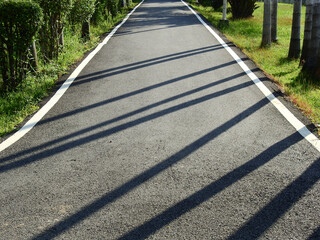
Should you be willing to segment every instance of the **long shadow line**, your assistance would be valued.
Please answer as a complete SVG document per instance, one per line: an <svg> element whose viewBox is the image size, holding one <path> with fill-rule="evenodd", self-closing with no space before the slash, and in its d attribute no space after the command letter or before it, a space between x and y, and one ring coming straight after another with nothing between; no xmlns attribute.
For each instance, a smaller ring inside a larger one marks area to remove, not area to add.
<svg viewBox="0 0 320 240"><path fill-rule="evenodd" d="M219 44L215 45L200 48L181 52L167 55L150 59L137 62L121 66L107 69L84 75L76 77L79 79L90 77L108 72L114 71L134 66L151 62L168 58L173 57L177 57L177 56L186 54L200 51L205 50L213 50L217 47L219 47L222 45Z"/></svg>
<svg viewBox="0 0 320 240"><path fill-rule="evenodd" d="M110 73L105 73L98 76L95 76L87 78L77 77L76 81L74 82L72 86L79 85L92 81L99 80L97 79L105 78L119 74L128 72L155 65L170 61L172 61L188 57L193 56L197 54L201 54L224 48L223 46L222 46L210 49L191 53L180 56L177 56L157 61L154 61L146 63L141 65L134 64L135 66L127 68L126 68L122 66L120 70L110 72L110 70L104 70Z"/></svg>
<svg viewBox="0 0 320 240"><path fill-rule="evenodd" d="M4 158L0 159L0 163L3 163L12 159L15 159L29 153L32 153L41 149L66 140L71 138L93 130L107 125L124 119L145 111L150 109L178 99L192 94L206 89L214 86L218 85L245 75L245 73L240 73L220 80L200 87L180 94L163 100L161 101L136 110L122 115L118 117L108 120L94 126L89 127L73 133L51 141L42 144L14 154ZM48 119L51 121L56 120L62 116L61 115ZM75 114L75 111L66 113L71 115ZM48 122L46 118L45 122ZM97 103L100 105L101 103ZM85 107L88 111L87 107ZM66 117L65 114L63 116Z"/></svg>
<svg viewBox="0 0 320 240"><path fill-rule="evenodd" d="M214 139L251 115L269 103L269 101L264 98L247 109L213 130L187 146L165 160L128 181L124 184L101 197L90 204L84 207L74 214L67 218L57 223L32 239L53 239L54 237L59 235L90 216L109 204L128 193L140 185L148 181L165 170L182 160ZM302 137L298 135L300 139Z"/></svg>
<svg viewBox="0 0 320 240"><path fill-rule="evenodd" d="M282 191L257 213L246 223L231 236L227 240L252 239L257 239L268 229L284 214L317 182L320 178L320 158L314 162L295 180ZM316 231L315 234L319 234Z"/></svg>
<svg viewBox="0 0 320 240"><path fill-rule="evenodd" d="M137 34L142 33L154 31L166 30L170 28L182 27L184 26L171 26L167 27L164 27L152 29L145 30L135 31L124 31L118 32L113 36L116 37L121 37L127 35Z"/></svg>
<svg viewBox="0 0 320 240"><path fill-rule="evenodd" d="M156 84L146 87L142 88L138 90L127 93L113 98L109 99L93 104L65 113L46 119L40 121L37 125L42 124L53 121L73 115L82 112L98 107L115 102L120 100L140 94L154 89L184 80L209 72L225 67L229 66L236 63L237 62L234 61L226 63L220 65L202 70L189 74L179 77L172 79Z"/></svg>
<svg viewBox="0 0 320 240"><path fill-rule="evenodd" d="M156 107L189 95L200 91L224 82L234 79L234 76L200 87L167 99L161 101L125 114L115 118L105 121L94 126L89 127L62 137L45 143L40 145L15 154L11 155L0 160L0 163L2 163L39 150L42 148L48 147L66 140L80 135L108 125L143 112ZM116 127L110 129L103 132L103 134L99 133L95 134L89 138L94 138L88 142L95 140L98 138L105 137L119 131L124 130L128 128L168 114L179 110L211 99L225 94L245 88L253 84L253 82L245 82L239 85L232 87L207 95L203 97L186 102L147 116ZM10 166L16 166L18 167L17 163L25 160L21 160L5 165L0 166L0 172L4 171L4 169L9 170L7 167ZM78 146L86 143L85 138L81 138L80 140L76 140ZM239 77L242 73L236 75ZM93 137L95 135L99 137ZM34 157L38 155L32 155ZM47 151L52 151L50 150L44 150Z"/></svg>
<svg viewBox="0 0 320 240"><path fill-rule="evenodd" d="M308 240L319 240L320 238L320 227L318 227L313 233L313 234L309 236Z"/></svg>
<svg viewBox="0 0 320 240"><path fill-rule="evenodd" d="M265 164L282 152L294 144L303 139L301 135L297 132L296 132L270 147L248 162L230 172L188 197L163 212L150 220L122 236L117 240L132 239L145 239L152 234L166 225L185 214L224 190Z"/></svg>

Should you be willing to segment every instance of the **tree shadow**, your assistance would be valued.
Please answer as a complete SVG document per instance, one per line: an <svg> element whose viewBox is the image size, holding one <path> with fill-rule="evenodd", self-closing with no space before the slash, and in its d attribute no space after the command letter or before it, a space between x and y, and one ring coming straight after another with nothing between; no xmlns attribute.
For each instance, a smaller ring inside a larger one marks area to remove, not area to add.
<svg viewBox="0 0 320 240"><path fill-rule="evenodd" d="M268 229L284 214L317 182L319 181L320 177L320 158L315 161L294 181L289 185L274 198L263 208L257 213L246 223L231 236L227 240L252 239L257 239ZM320 233L316 231L314 234L317 235Z"/></svg>
<svg viewBox="0 0 320 240"><path fill-rule="evenodd" d="M33 238L34 239L52 239L84 220L121 197L127 194L139 186L153 178L165 170L179 162L220 135L236 125L269 103L268 99L262 99L247 109L226 122L200 138L182 149L173 155L149 169L138 175L119 187L84 207L74 214L59 222ZM210 196L205 193L212 191L214 187L220 185L231 176L236 178L231 181L235 182L240 179L238 175L243 176L247 174L241 171L244 170L256 169L260 165L270 159L269 155L275 156L285 149L289 147L296 142L300 141L302 138L299 133L296 133L277 144L271 150L267 151L262 155L265 159L261 158L253 160L248 163L244 167L239 170L235 170L222 180L218 180L221 184L213 184L198 193L194 204L190 201L185 201L190 203L190 210L195 203L201 204L199 203L202 202L197 200L202 194L206 200ZM141 234L145 237L158 229L162 226L162 222L153 226L146 232ZM137 231L143 230L146 228L141 226ZM228 186L228 184L224 184L224 188ZM180 214L175 214L176 218Z"/></svg>
<svg viewBox="0 0 320 240"><path fill-rule="evenodd" d="M151 108L171 101L178 97L175 97L164 100L154 104L113 119L104 122L69 135L42 145L40 148L38 147L16 154L1 159L0 162L5 162L14 159L14 161L0 166L0 173L24 166L26 165L57 154L99 139L104 138L113 134L158 118L181 110L210 100L221 96L247 87L253 84L252 80L238 85L194 99L168 108L128 122L94 134L74 140L41 152L35 153L32 155L18 160L17 156L25 155L26 153L32 153L45 147L62 141L94 130L136 114L140 112L145 111ZM208 86L204 86L194 91L199 91L208 88ZM180 97L193 93L193 90L190 91L183 94ZM269 102L266 98L265 101ZM227 80L233 79L231 78Z"/></svg>
<svg viewBox="0 0 320 240"><path fill-rule="evenodd" d="M72 87L93 81L97 80L132 71L163 63L170 61L178 60L184 58L206 53L211 52L215 50L223 49L223 46L215 45L214 46L206 47L198 49L186 51L181 53L172 54L155 58L142 61L118 67L112 68L81 76L78 76L71 86Z"/></svg>
<svg viewBox="0 0 320 240"><path fill-rule="evenodd" d="M259 168L290 147L303 139L303 138L297 131L291 135L275 144L251 160L239 167L223 176L219 179L176 204L160 214L145 223L122 236L117 240L132 239L136 240L141 239L145 239L163 227L211 198L216 195ZM299 196L313 185L314 181L310 186L302 186L307 188L300 191L298 195ZM248 231L259 227L259 225L249 226L251 227ZM316 180L318 180L320 176L318 173ZM233 239L240 239L238 235ZM242 239L254 239L249 237L248 237ZM315 163L318 165L320 160ZM313 171L315 166L312 166Z"/></svg>

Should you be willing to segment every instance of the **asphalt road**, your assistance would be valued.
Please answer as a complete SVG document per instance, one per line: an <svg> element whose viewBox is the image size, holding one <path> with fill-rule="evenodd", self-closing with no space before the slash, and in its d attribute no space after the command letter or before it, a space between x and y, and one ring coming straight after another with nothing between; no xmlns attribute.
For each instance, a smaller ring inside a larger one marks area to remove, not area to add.
<svg viewBox="0 0 320 240"><path fill-rule="evenodd" d="M84 69L62 98L36 126L20 140L0 153L0 239L201 239L320 239L320 153L298 133L259 90L230 55L181 2L174 0L146 0ZM276 94L278 90L240 51L233 47L267 86ZM292 108L298 118L305 118ZM290 107L281 96L276 96Z"/></svg>

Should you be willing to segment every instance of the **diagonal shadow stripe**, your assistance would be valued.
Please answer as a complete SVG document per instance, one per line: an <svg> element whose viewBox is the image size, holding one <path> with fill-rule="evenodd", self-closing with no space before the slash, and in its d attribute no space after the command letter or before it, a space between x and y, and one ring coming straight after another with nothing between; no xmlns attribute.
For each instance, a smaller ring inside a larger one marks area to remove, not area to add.
<svg viewBox="0 0 320 240"><path fill-rule="evenodd" d="M20 160L0 166L0 173L7 171L38 161L47 157L52 156L57 154L68 150L85 144L96 140L102 138L109 136L117 132L122 131L149 121L181 110L210 100L217 97L245 88L253 84L253 82L249 81L251 82L246 82L239 85L210 94L204 96L166 109L160 111L140 118L118 126L93 134L89 136L78 139L50 149L41 152ZM82 134L92 130L93 126L83 131L83 130L76 133L76 135ZM94 126L94 128L101 127L110 123L105 123ZM7 160L10 156L6 158ZM268 101L266 98L266 102Z"/></svg>
<svg viewBox="0 0 320 240"><path fill-rule="evenodd" d="M205 47L195 49L181 52L167 55L150 59L137 62L121 66L107 69L84 75L78 76L77 79L81 79L95 76L101 74L114 71L121 70L127 68L152 62L169 58L175 57L179 57L180 55L184 55L188 54L188 56L193 55L194 53L198 54L204 52L218 49L222 48L220 44L215 44L217 45L213 45Z"/></svg>
<svg viewBox="0 0 320 240"><path fill-rule="evenodd" d="M89 127L73 133L59 138L28 149L24 151L19 152L4 158L0 160L0 164L10 160L15 159L24 155L38 151L43 148L51 146L55 144L60 143L69 139L80 135L94 130L108 125L143 112L151 109L178 99L192 94L226 82L232 80L234 80L239 77L245 75L245 73L240 73L220 80L200 87L183 93L166 99L158 102L136 110L122 115L118 117L108 120L94 126Z"/></svg>
<svg viewBox="0 0 320 240"><path fill-rule="evenodd" d="M170 61L178 60L184 58L196 55L206 53L225 48L222 46L219 47L216 47L212 49L209 49L201 51L194 52L192 53L179 56L175 56L170 58L161 59L163 60L154 61L139 65L136 64L135 63L133 67L127 67L122 66L121 69L116 71L110 72L111 71L110 69L105 71L109 72L98 76L95 76L87 78L77 77L78 78L74 81L72 86L80 85L89 82L94 81L99 79L106 78L116 75L132 71L151 66L158 64L164 63Z"/></svg>
<svg viewBox="0 0 320 240"><path fill-rule="evenodd" d="M124 99L130 97L158 88L174 83L194 77L198 75L204 74L208 72L214 71L221 68L229 66L236 63L237 62L233 61L231 62L230 62L213 67L206 69L190 74L189 74L169 80L156 84L134 91L109 99L77 109L63 114L42 120L38 123L38 125L53 121L70 116L76 114L102 106L108 104ZM223 82L220 80L221 81L216 81L219 83ZM247 75L244 72L244 74L240 73L243 75Z"/></svg>
<svg viewBox="0 0 320 240"><path fill-rule="evenodd" d="M165 170L172 166L199 149L203 146L239 123L269 103L268 99L263 99L228 121L179 151L170 157L132 179L88 205L84 207L74 214L67 218L57 223L53 226L33 238L34 240L47 239L52 239L61 234L72 227L100 210L109 204L115 201L119 198L130 192L140 185L148 181ZM301 139L301 137L298 133L299 139Z"/></svg>
<svg viewBox="0 0 320 240"><path fill-rule="evenodd" d="M262 209L238 230L234 234L228 238L228 240L251 239L257 239L267 230L284 214L320 179L320 158L314 162L294 181L289 185L274 198ZM314 234L318 234L316 231Z"/></svg>
<svg viewBox="0 0 320 240"><path fill-rule="evenodd" d="M297 132L282 140L270 147L254 158L243 165L228 173L221 178L176 204L160 214L145 223L119 238L117 240L132 239L145 239L152 234L166 225L190 211L240 180L268 162L294 144L302 140L302 136ZM245 238L249 240L253 238Z"/></svg>

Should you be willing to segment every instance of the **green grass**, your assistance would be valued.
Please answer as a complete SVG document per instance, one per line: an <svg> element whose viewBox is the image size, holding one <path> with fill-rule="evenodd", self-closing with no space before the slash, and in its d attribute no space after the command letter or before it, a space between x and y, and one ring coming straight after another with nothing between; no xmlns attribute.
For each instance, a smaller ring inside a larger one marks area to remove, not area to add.
<svg viewBox="0 0 320 240"><path fill-rule="evenodd" d="M220 29L224 35L235 44L262 69L278 83L280 87L293 102L317 125L320 123L320 83L305 74L302 74L299 65L299 60L287 59L290 41L293 5L287 4L279 4L278 11L278 42L272 44L271 48L260 48L262 36L263 14L263 3L258 3L259 7L254 13L252 18L241 20L230 21L230 28ZM218 26L219 20L222 19L222 13L216 12L210 7L205 7L192 4L192 6L211 22L214 26ZM303 39L305 7L302 8L302 20L301 39ZM228 18L231 19L231 14L228 14Z"/></svg>
<svg viewBox="0 0 320 240"><path fill-rule="evenodd" d="M110 18L96 26L91 26L91 40L84 44L79 37L81 33L75 34L72 31L67 29L65 32L65 45L62 52L57 59L48 64L41 63L40 61L38 73L28 73L26 79L21 83L16 91L0 95L0 137L12 132L27 116L32 114L37 111L39 107L37 105L49 92L55 84L57 79L68 71L72 64L82 59L85 53L98 45L101 35L107 32L127 15L130 9L126 9L121 12L114 18ZM2 79L0 79L0 87L1 85Z"/></svg>

